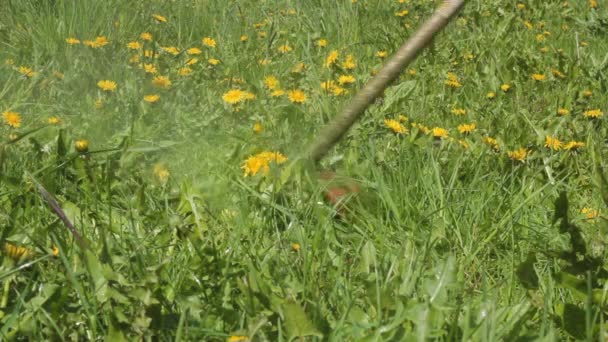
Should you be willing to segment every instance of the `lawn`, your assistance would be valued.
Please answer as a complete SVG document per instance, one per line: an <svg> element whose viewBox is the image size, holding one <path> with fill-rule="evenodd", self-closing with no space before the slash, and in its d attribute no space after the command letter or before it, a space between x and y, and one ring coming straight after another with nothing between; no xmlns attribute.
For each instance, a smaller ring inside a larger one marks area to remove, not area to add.
<svg viewBox="0 0 608 342"><path fill-rule="evenodd" d="M356 341L492 340L606 340L608 311L608 161L608 4L603 1L530 1L468 0L460 13L395 81L319 164L310 163L305 152L320 132L442 2L429 0L182 0L178 1L78 0L2 0L0 8L0 340Z"/></svg>

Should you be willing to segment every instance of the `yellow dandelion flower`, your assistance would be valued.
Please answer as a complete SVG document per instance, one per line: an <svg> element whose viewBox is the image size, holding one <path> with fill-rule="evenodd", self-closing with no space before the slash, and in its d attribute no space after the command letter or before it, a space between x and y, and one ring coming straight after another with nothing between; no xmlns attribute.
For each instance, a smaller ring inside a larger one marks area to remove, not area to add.
<svg viewBox="0 0 608 342"><path fill-rule="evenodd" d="M263 31L261 31L257 33L258 38L262 39L267 37L267 32Z"/></svg>
<svg viewBox="0 0 608 342"><path fill-rule="evenodd" d="M448 72L447 76L447 80L443 83L446 85L453 88L458 88L462 87L462 85L459 81L457 75L451 72Z"/></svg>
<svg viewBox="0 0 608 342"><path fill-rule="evenodd" d="M599 217L599 211L592 208L586 207L584 207L581 211L582 214L585 214L588 219L594 219L598 217Z"/></svg>
<svg viewBox="0 0 608 342"><path fill-rule="evenodd" d="M257 122L255 124L254 122L253 129L252 127L254 133L258 134L262 132L263 131L263 127L261 123Z"/></svg>
<svg viewBox="0 0 608 342"><path fill-rule="evenodd" d="M561 116L565 116L570 114L570 110L569 110L565 108L559 108L557 112L558 115Z"/></svg>
<svg viewBox="0 0 608 342"><path fill-rule="evenodd" d="M455 115L457 115L461 116L466 114L466 110L461 108L454 108L450 111Z"/></svg>
<svg viewBox="0 0 608 342"><path fill-rule="evenodd" d="M433 128L432 128L430 133L432 134L434 138L438 138L439 139L448 137L449 133L447 129L439 127L435 127Z"/></svg>
<svg viewBox="0 0 608 342"><path fill-rule="evenodd" d="M412 121L411 126L417 129L423 133L424 134L429 134L431 131L431 129L424 125L419 123L413 122Z"/></svg>
<svg viewBox="0 0 608 342"><path fill-rule="evenodd" d="M473 60L475 57L475 55L469 52L470 53L465 53L463 56L464 59L468 61Z"/></svg>
<svg viewBox="0 0 608 342"><path fill-rule="evenodd" d="M502 91L506 93L507 92L510 90L511 86L508 84L502 84L501 87L500 87Z"/></svg>
<svg viewBox="0 0 608 342"><path fill-rule="evenodd" d="M494 99L496 97L496 93L491 91L492 92L488 92L486 96L489 99Z"/></svg>
<svg viewBox="0 0 608 342"><path fill-rule="evenodd" d="M395 133L400 134L406 134L409 130L398 121L393 119L385 119L384 122L385 126L391 130Z"/></svg>
<svg viewBox="0 0 608 342"><path fill-rule="evenodd" d="M167 76L155 76L152 81L152 84L157 87L160 88L164 88L166 89L168 88L173 84Z"/></svg>
<svg viewBox="0 0 608 342"><path fill-rule="evenodd" d="M526 21L523 22L524 26L529 30L531 30L535 27L534 26L531 22L526 20Z"/></svg>
<svg viewBox="0 0 608 342"><path fill-rule="evenodd" d="M145 95L143 100L149 103L154 103L160 100L160 96L156 94L152 94L148 95Z"/></svg>
<svg viewBox="0 0 608 342"><path fill-rule="evenodd" d="M291 72L294 73L302 73L306 68L306 64L302 62L299 62L301 63L297 63L292 69Z"/></svg>
<svg viewBox="0 0 608 342"><path fill-rule="evenodd" d="M240 41L243 42L247 42L249 38L248 37L247 35L241 35L240 37Z"/></svg>
<svg viewBox="0 0 608 342"><path fill-rule="evenodd" d="M476 124L474 123L470 123L472 124L462 124L457 126L458 131L462 134L470 134L471 132L475 131L476 127Z"/></svg>
<svg viewBox="0 0 608 342"><path fill-rule="evenodd" d="M170 54L175 56L179 54L180 52L178 48L174 46L170 46L168 47L161 47L162 50Z"/></svg>
<svg viewBox="0 0 608 342"><path fill-rule="evenodd" d="M544 146L548 148L556 151L561 149L563 144L560 140L551 136L546 136L545 142Z"/></svg>
<svg viewBox="0 0 608 342"><path fill-rule="evenodd" d="M244 171L244 176L254 176L260 172L261 172L265 175L267 175L270 169L270 163L274 163L278 165L282 164L287 161L287 157L279 152L273 152L265 151L252 156L246 159L241 167Z"/></svg>
<svg viewBox="0 0 608 342"><path fill-rule="evenodd" d="M56 125L61 123L61 119L58 117L54 116L47 118L47 123L52 125Z"/></svg>
<svg viewBox="0 0 608 342"><path fill-rule="evenodd" d="M525 148L521 148L512 151L508 151L507 154L510 159L514 161L525 162L525 160L529 154L529 151Z"/></svg>
<svg viewBox="0 0 608 342"><path fill-rule="evenodd" d="M232 335L227 338L227 342L248 342L249 340L247 336L239 335Z"/></svg>
<svg viewBox="0 0 608 342"><path fill-rule="evenodd" d="M97 38L96 36L95 43L96 47L102 47L110 43L106 36L98 36Z"/></svg>
<svg viewBox="0 0 608 342"><path fill-rule="evenodd" d="M271 75L265 78L263 82L264 82L264 84L269 90L273 90L279 87L279 82L277 78L275 76Z"/></svg>
<svg viewBox="0 0 608 342"><path fill-rule="evenodd" d="M156 66L152 64L143 64L143 68L146 74L147 73L156 74L158 72Z"/></svg>
<svg viewBox="0 0 608 342"><path fill-rule="evenodd" d="M244 93L242 90L238 89L231 89L222 96L223 101L229 104L233 105L238 103L242 101L243 99Z"/></svg>
<svg viewBox="0 0 608 342"><path fill-rule="evenodd" d="M398 119L400 123L401 122L404 122L408 120L408 117L404 115L399 115Z"/></svg>
<svg viewBox="0 0 608 342"><path fill-rule="evenodd" d="M338 83L341 85L350 84L354 83L356 80L354 76L350 75L341 75L338 79Z"/></svg>
<svg viewBox="0 0 608 342"><path fill-rule="evenodd" d="M516 7L521 10L524 10L526 8L525 4L521 3L517 3Z"/></svg>
<svg viewBox="0 0 608 342"><path fill-rule="evenodd" d="M154 20L161 23L165 23L167 22L167 18L159 14L153 14L152 16Z"/></svg>
<svg viewBox="0 0 608 342"><path fill-rule="evenodd" d="M164 164L160 163L154 165L153 169L153 173L154 175L160 183L165 184L168 180L170 173L168 169Z"/></svg>
<svg viewBox="0 0 608 342"><path fill-rule="evenodd" d="M26 247L14 245L14 244L7 242L5 242L3 246L3 251L4 249L5 254L15 261L18 261L26 259L32 256L34 252L30 249Z"/></svg>
<svg viewBox="0 0 608 342"><path fill-rule="evenodd" d="M256 98L255 94L254 94L250 92L244 91L242 95L242 99L245 100L252 100Z"/></svg>
<svg viewBox="0 0 608 342"><path fill-rule="evenodd" d="M4 122L9 126L13 128L17 128L21 126L21 116L19 113L11 111L6 111L2 114Z"/></svg>
<svg viewBox="0 0 608 342"><path fill-rule="evenodd" d="M328 45L328 41L325 39L319 39L316 43L317 46L321 48L324 47L326 47Z"/></svg>
<svg viewBox="0 0 608 342"><path fill-rule="evenodd" d="M102 99L101 98L97 98L99 99L96 99L94 103L94 107L97 109L99 109L103 108L104 104Z"/></svg>
<svg viewBox="0 0 608 342"><path fill-rule="evenodd" d="M583 97L588 98L592 96L593 92L590 90L587 89L583 91L582 94Z"/></svg>
<svg viewBox="0 0 608 342"><path fill-rule="evenodd" d="M178 75L182 76L186 76L190 75L193 71L191 68L187 67L183 67L178 69Z"/></svg>
<svg viewBox="0 0 608 342"><path fill-rule="evenodd" d="M375 54L376 57L381 58L386 58L388 56L388 52L383 50L379 51L378 50Z"/></svg>
<svg viewBox="0 0 608 342"><path fill-rule="evenodd" d="M549 48L545 46L546 47L542 47L538 50L542 53L545 54L549 52Z"/></svg>
<svg viewBox="0 0 608 342"><path fill-rule="evenodd" d="M185 64L188 66L194 65L195 64L199 62L199 59L197 58L191 58L187 60Z"/></svg>
<svg viewBox="0 0 608 342"><path fill-rule="evenodd" d="M99 82L98 80L97 86L104 91L114 91L117 89L117 85L116 82L109 80L100 80Z"/></svg>
<svg viewBox="0 0 608 342"><path fill-rule="evenodd" d="M556 69L552 69L551 71L554 76L555 77L560 78L562 79L566 77L563 73Z"/></svg>
<svg viewBox="0 0 608 342"><path fill-rule="evenodd" d="M83 41L83 44L92 48L97 48L102 47L108 44L109 43L108 39L104 36L98 36L94 41L88 40Z"/></svg>
<svg viewBox="0 0 608 342"><path fill-rule="evenodd" d="M58 256L60 251L58 247L57 246L53 246L51 250L51 255L55 257L57 257Z"/></svg>
<svg viewBox="0 0 608 342"><path fill-rule="evenodd" d="M141 48L143 46L137 41L132 41L126 44L128 49L136 50Z"/></svg>
<svg viewBox="0 0 608 342"><path fill-rule="evenodd" d="M276 89L278 90L274 90L271 94L272 97L279 97L284 95L285 93L285 91L280 89Z"/></svg>
<svg viewBox="0 0 608 342"><path fill-rule="evenodd" d="M76 150L77 151L83 153L88 151L89 145L89 141L84 139L78 139L74 142L74 146Z"/></svg>
<svg viewBox="0 0 608 342"><path fill-rule="evenodd" d="M583 142L575 141L571 141L567 143L563 146L563 148L564 150L573 151L577 150L586 146L587 145Z"/></svg>
<svg viewBox="0 0 608 342"><path fill-rule="evenodd" d="M213 66L219 65L222 62L219 59L211 58L209 60L208 58L208 63Z"/></svg>
<svg viewBox="0 0 608 342"><path fill-rule="evenodd" d="M357 65L355 61L354 56L350 54L348 54L345 59L343 63L341 64L342 68L346 70L350 70L355 69Z"/></svg>
<svg viewBox="0 0 608 342"><path fill-rule="evenodd" d="M297 89L288 92L288 98L291 102L296 103L301 103L299 104L306 102L307 98L306 94L301 90Z"/></svg>
<svg viewBox="0 0 608 342"><path fill-rule="evenodd" d="M278 47L278 51L281 53L286 53L292 51L292 48L287 44L285 44Z"/></svg>
<svg viewBox="0 0 608 342"><path fill-rule="evenodd" d="M330 67L336 63L339 57L339 54L337 50L332 50L327 56L325 62L325 67L329 68Z"/></svg>
<svg viewBox="0 0 608 342"><path fill-rule="evenodd" d="M295 243L295 242L291 244L292 251L293 250L297 252L299 252L301 249L301 245L299 243Z"/></svg>
<svg viewBox="0 0 608 342"><path fill-rule="evenodd" d="M334 81L332 80L327 80L329 81L322 82L320 85L323 90L328 91L332 91L332 90L336 85Z"/></svg>
<svg viewBox="0 0 608 342"><path fill-rule="evenodd" d="M203 45L211 48L215 48L216 47L216 43L215 39L208 37L206 37L202 39L202 43Z"/></svg>
<svg viewBox="0 0 608 342"><path fill-rule="evenodd" d="M34 77L33 76L37 73L30 68L25 66L21 66L18 68L18 72L22 74L24 76L28 78Z"/></svg>
<svg viewBox="0 0 608 342"><path fill-rule="evenodd" d="M546 79L544 78L546 78L544 74L541 74L535 73L531 75L531 78L536 81L542 81Z"/></svg>
<svg viewBox="0 0 608 342"><path fill-rule="evenodd" d="M458 140L458 142L464 149L468 149L470 147L468 142L464 140Z"/></svg>
<svg viewBox="0 0 608 342"><path fill-rule="evenodd" d="M66 43L70 45L73 45L80 44L80 40L76 39L78 38L71 37L69 37L65 39Z"/></svg>
<svg viewBox="0 0 608 342"><path fill-rule="evenodd" d="M152 41L153 39L153 37L151 33L147 32L144 32L140 34L140 38L145 41Z"/></svg>
<svg viewBox="0 0 608 342"><path fill-rule="evenodd" d="M591 109L593 110L588 110L584 112L583 111L583 116L587 118L592 118L596 119L602 117L604 113L599 109Z"/></svg>
<svg viewBox="0 0 608 342"><path fill-rule="evenodd" d="M395 16L401 17L404 17L408 15L409 13L409 11L407 10L403 10L401 11L397 12L396 11Z"/></svg>
<svg viewBox="0 0 608 342"><path fill-rule="evenodd" d="M202 53L202 50L198 48L194 47L193 47L186 50L187 54L192 55L197 55Z"/></svg>
<svg viewBox="0 0 608 342"><path fill-rule="evenodd" d="M496 139L491 137L484 137L483 142L484 140L484 143L490 146L494 151L498 151L500 150L499 145Z"/></svg>
<svg viewBox="0 0 608 342"><path fill-rule="evenodd" d="M342 87L338 86L334 86L332 90L333 95L336 96L340 96L345 95L349 93L348 90Z"/></svg>
<svg viewBox="0 0 608 342"><path fill-rule="evenodd" d="M595 0L589 0L589 7L593 9L597 9L598 5L597 1Z"/></svg>

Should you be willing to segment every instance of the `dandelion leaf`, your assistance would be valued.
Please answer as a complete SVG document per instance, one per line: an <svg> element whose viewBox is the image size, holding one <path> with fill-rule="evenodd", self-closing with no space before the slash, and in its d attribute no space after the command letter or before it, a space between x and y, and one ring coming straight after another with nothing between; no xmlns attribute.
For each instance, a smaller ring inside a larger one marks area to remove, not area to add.
<svg viewBox="0 0 608 342"><path fill-rule="evenodd" d="M527 257L527 259L519 265L516 271L516 274L521 284L527 289L538 289L539 285L539 281L538 277L534 268L534 264L536 261L536 257L533 253Z"/></svg>
<svg viewBox="0 0 608 342"><path fill-rule="evenodd" d="M563 304L565 305L560 304L556 307L556 311L561 321L561 323L565 331L572 337L578 340L585 340L585 319L586 315L584 310L575 305L570 303Z"/></svg>
<svg viewBox="0 0 608 342"><path fill-rule="evenodd" d="M316 329L304 310L299 304L291 301L288 301L282 305L282 310L284 317L286 330L288 335L288 341L291 341L299 337L313 336L321 338L324 336Z"/></svg>
<svg viewBox="0 0 608 342"><path fill-rule="evenodd" d="M412 93L416 86L416 81L410 80L412 81L408 81L402 82L394 86L387 89L386 94L384 101L384 109L385 111L390 109L406 98Z"/></svg>
<svg viewBox="0 0 608 342"><path fill-rule="evenodd" d="M95 295L98 301L101 303L105 302L108 298L108 282L104 275L103 267L101 263L94 254L91 250L86 250L86 259L87 269L93 283Z"/></svg>

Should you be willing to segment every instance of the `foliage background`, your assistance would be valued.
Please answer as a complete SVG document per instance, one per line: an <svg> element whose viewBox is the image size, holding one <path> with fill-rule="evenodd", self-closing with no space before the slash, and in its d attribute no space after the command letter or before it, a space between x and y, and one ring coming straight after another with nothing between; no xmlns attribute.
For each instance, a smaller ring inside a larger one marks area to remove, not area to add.
<svg viewBox="0 0 608 342"><path fill-rule="evenodd" d="M329 183L321 180L299 159L306 144L385 60L378 52L393 52L440 3L433 1L127 1L7 0L0 3L0 70L0 111L20 114L21 127L11 127L5 117L0 130L0 239L2 243L0 336L4 339L117 340L153 339L172 340L349 340L464 339L605 339L606 184L605 180L608 43L608 19L605 4L588 1L467 1L462 13L395 83L322 165L340 175ZM271 166L269 174L243 178L242 162L262 151L280 151L290 162ZM53 194L91 249L82 251L36 189L37 181ZM324 199L325 191L355 183L361 190L343 210ZM296 104L285 95L274 97L265 80L276 76L283 91L303 90L307 100ZM350 93L334 95L319 84L351 74L357 81L342 86ZM158 88L140 63L152 64L172 85ZM222 97L233 88L256 96L232 106ZM393 133L383 120L393 118L409 129L407 134ZM97 85L101 79L116 82L116 91L105 91ZM475 123L476 129L466 135L458 131L458 125ZM191 58L198 59L187 76L179 74ZM87 152L74 148L78 138L90 142ZM339 52L337 64L326 67L329 52ZM349 53L357 64L353 70L342 65ZM84 46L102 35L108 45ZM509 153L523 148L528 152L519 160ZM145 102L144 95L160 95L158 103ZM215 48L202 44L204 36L215 39ZM565 148L570 141L585 143L583 148ZM140 39L141 32L152 33L152 42ZM126 47L133 40L143 45L139 50ZM189 55L187 48L200 48L200 55ZM72 36L81 42L72 46L65 41ZM439 136L432 128L448 130ZM159 56L145 57L145 49ZM548 144L548 136L561 144Z"/></svg>

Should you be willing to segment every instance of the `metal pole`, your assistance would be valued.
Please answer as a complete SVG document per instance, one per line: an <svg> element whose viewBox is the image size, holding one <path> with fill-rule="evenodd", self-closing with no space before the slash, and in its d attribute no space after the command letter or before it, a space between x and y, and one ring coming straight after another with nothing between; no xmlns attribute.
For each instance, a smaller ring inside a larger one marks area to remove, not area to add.
<svg viewBox="0 0 608 342"><path fill-rule="evenodd" d="M347 131L374 101L399 75L405 67L413 61L416 57L432 40L436 33L443 29L464 4L464 0L446 0L440 8L436 10L432 17L425 23L418 30L397 52L373 78L355 95L351 101L334 120L323 129L308 151L308 155L315 163L322 159L334 145L338 143Z"/></svg>

